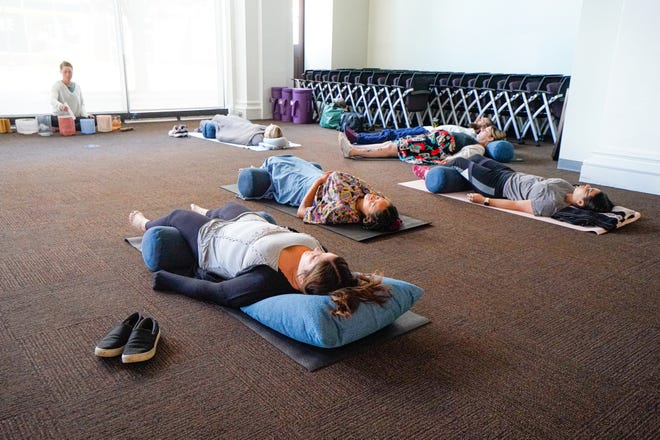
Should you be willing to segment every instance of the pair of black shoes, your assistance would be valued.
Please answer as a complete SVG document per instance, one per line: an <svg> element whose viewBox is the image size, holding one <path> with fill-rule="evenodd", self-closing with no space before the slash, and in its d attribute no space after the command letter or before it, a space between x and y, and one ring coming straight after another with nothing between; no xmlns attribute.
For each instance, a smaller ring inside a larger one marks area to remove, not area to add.
<svg viewBox="0 0 660 440"><path fill-rule="evenodd" d="M133 363L146 361L150 359L155 355L157 346L160 336L160 331L158 323L154 318L148 317L143 317L139 312L135 312L108 332L98 343L95 349L95 355L101 357L115 357L121 354L123 363Z"/></svg>

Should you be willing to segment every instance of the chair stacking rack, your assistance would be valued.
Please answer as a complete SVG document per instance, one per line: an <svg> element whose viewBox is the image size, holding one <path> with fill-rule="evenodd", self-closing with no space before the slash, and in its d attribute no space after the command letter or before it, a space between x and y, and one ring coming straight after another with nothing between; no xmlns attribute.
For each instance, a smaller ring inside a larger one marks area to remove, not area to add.
<svg viewBox="0 0 660 440"><path fill-rule="evenodd" d="M538 74L475 72L433 72L429 71L345 68L328 70L307 70L294 81L295 87L311 88L318 116L324 107L341 97L350 109L362 116L367 126L374 128L396 128L438 124L452 124L466 126L481 117L490 117L497 127L519 142L529 139L538 144L549 135L555 144L561 135L559 124L563 110L565 98L570 84L570 77L559 74L542 75Z"/></svg>

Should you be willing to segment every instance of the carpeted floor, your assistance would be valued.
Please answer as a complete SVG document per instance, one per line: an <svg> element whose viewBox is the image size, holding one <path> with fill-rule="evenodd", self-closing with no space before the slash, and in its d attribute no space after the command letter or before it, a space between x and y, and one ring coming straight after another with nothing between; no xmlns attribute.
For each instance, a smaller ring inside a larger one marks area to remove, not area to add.
<svg viewBox="0 0 660 440"><path fill-rule="evenodd" d="M273 210L277 221L316 236L360 271L380 270L425 288L425 294L412 310L431 319L431 324L311 374L216 306L151 290L149 274L140 257L122 238L136 234L127 223L128 212L137 208L154 217L194 203L211 208L233 199L218 185L234 183L238 168L259 164L273 152L248 151L191 138L168 138L172 122L134 124L135 131L45 138L15 134L0 136L0 350L0 437L9 439L172 438L374 439L378 438L453 439L477 438L582 439L660 438L658 305L660 248L660 197L615 189L609 191L614 202L640 211L644 218L617 232L596 236L415 191L396 184L414 178L408 165L395 161L354 161L341 158L334 131L310 125L283 124L287 138L303 145L294 154L361 176L392 197L402 212L434 222L431 226L361 244ZM96 339L136 309L159 320L163 331L156 358L134 366L93 356ZM578 174L555 169L550 146L517 148L524 162L512 165L518 170L576 181Z"/></svg>

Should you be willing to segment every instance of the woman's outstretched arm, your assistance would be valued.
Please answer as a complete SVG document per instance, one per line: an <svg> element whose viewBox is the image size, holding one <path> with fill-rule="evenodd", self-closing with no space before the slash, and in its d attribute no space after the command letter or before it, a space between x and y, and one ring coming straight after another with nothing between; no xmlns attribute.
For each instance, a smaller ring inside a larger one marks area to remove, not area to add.
<svg viewBox="0 0 660 440"><path fill-rule="evenodd" d="M530 214L534 214L531 200L523 200L515 201L507 199L497 198L489 198L489 206L498 208L524 212ZM486 197L477 193L470 193L468 196L468 201L479 204L484 204Z"/></svg>
<svg viewBox="0 0 660 440"><path fill-rule="evenodd" d="M268 266L260 265L249 269L236 277L225 281L217 282L187 277L165 271L157 271L152 274L152 286L154 290L177 292L198 300L213 302L220 305L235 308L242 307L272 296L287 293L295 293L295 289L277 272Z"/></svg>

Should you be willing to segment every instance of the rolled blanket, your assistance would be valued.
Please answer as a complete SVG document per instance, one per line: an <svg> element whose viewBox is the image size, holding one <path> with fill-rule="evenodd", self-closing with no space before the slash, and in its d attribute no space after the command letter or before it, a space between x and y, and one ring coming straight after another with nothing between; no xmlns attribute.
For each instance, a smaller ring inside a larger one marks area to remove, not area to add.
<svg viewBox="0 0 660 440"><path fill-rule="evenodd" d="M265 129L265 125L254 124L248 120L241 117L235 116L215 115L211 122L215 124L216 130L216 139L222 142L244 145L254 146L263 141Z"/></svg>
<svg viewBox="0 0 660 440"><path fill-rule="evenodd" d="M595 226L603 228L608 231L616 229L637 216L637 212L621 206L615 206L611 212L601 213L576 207L577 206L570 205L558 211L552 215L554 219L581 226Z"/></svg>

